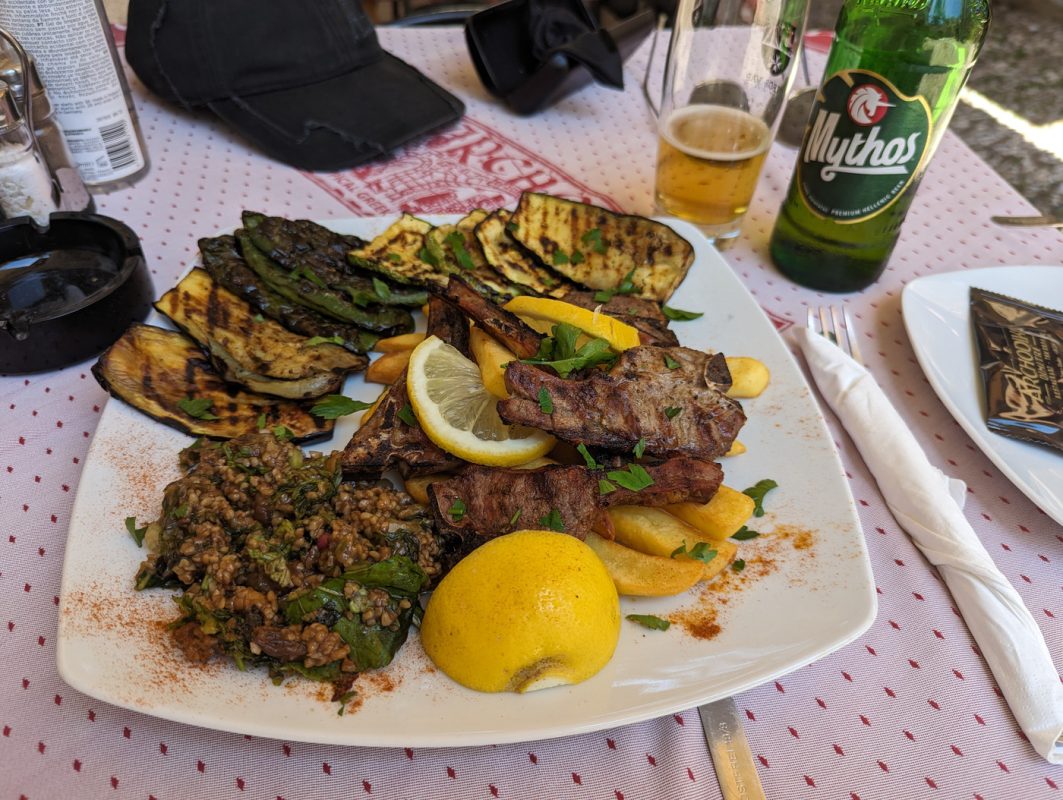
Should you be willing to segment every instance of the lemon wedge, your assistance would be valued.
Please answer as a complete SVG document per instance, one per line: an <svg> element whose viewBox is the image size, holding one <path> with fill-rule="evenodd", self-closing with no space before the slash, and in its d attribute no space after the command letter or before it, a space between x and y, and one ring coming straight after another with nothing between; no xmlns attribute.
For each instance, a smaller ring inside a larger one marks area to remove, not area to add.
<svg viewBox="0 0 1063 800"><path fill-rule="evenodd" d="M541 321L549 324L566 323L575 327L592 337L604 339L614 350L621 352L640 344L639 333L637 329L603 313L582 308L563 301L547 298L527 296L518 296L506 303L505 309L527 320L535 328L535 321Z"/></svg>
<svg viewBox="0 0 1063 800"><path fill-rule="evenodd" d="M555 439L544 431L520 426L509 426L502 422L496 410L497 399L484 386L479 367L455 348L434 336L429 336L412 351L407 372L407 390L415 416L428 437L441 448L469 462L489 466L515 466L545 455L555 444Z"/></svg>

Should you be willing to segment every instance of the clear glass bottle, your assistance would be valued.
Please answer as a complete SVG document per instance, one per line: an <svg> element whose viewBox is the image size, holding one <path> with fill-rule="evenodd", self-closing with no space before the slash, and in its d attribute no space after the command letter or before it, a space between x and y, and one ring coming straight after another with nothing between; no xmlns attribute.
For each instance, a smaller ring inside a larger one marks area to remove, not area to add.
<svg viewBox="0 0 1063 800"><path fill-rule="evenodd" d="M28 125L21 115L13 93L6 83L0 82L0 210L6 218L29 215L40 225L48 225L50 214L58 209L53 182L46 165L34 144L34 137Z"/></svg>

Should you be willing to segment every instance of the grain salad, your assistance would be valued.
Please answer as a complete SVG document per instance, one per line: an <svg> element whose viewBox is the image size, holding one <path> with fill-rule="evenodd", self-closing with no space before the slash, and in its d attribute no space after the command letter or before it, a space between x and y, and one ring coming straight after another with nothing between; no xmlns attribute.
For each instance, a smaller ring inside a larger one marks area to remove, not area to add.
<svg viewBox="0 0 1063 800"><path fill-rule="evenodd" d="M359 672L386 665L405 640L411 624L420 613L418 596L441 572L441 546L423 509L387 482L342 483L338 455L308 454L269 431L262 431L219 443L200 439L179 455L184 475L165 488L161 518L141 529L131 520L130 529L151 551L138 570L135 588L177 587L178 618L171 624L172 639L188 659L200 662L228 656L241 668L264 664L278 683L291 673L334 683L339 698Z"/></svg>

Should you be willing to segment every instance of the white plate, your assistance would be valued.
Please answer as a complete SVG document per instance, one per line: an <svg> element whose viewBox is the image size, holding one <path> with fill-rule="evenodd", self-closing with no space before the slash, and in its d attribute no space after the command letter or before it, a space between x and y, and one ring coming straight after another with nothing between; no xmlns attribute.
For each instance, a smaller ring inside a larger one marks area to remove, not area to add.
<svg viewBox="0 0 1063 800"><path fill-rule="evenodd" d="M869 627L876 613L876 598L863 536L840 461L806 383L774 327L716 251L690 225L670 223L695 246L696 262L673 302L678 307L707 311L698 321L674 323L683 343L761 358L772 369L773 383L763 396L745 403L749 420L740 437L750 452L725 461L726 483L740 489L768 476L781 484L768 500L769 514L753 523L766 532L784 524L809 530L811 550L796 549L792 539L765 537L739 546L748 561L769 547L778 566L764 578L745 581L721 609L719 634L710 640L693 638L676 625L662 634L625 621L615 657L597 676L577 686L555 688L528 695L488 695L465 690L431 667L414 632L388 669L359 678L360 707L340 717L319 685L301 681L273 687L263 671L241 673L229 664L190 667L168 646L164 623L176 616L170 591L132 592L132 578L143 556L124 529L124 517L156 518L164 485L177 477L177 452L192 440L114 400L107 403L88 456L71 521L62 585L58 640L58 672L75 689L110 703L176 721L252 735L326 743L380 746L460 746L534 740L602 729L661 716L745 690L793 670L844 646ZM717 602L694 591L667 599L623 599L623 613L663 614ZM391 219L328 220L336 230L370 236L382 230ZM355 375L345 387L349 395L371 401L379 391ZM354 418L346 418L323 448L342 448L354 427Z"/></svg>
<svg viewBox="0 0 1063 800"><path fill-rule="evenodd" d="M1063 455L1049 448L1012 439L990 431L985 425L984 396L970 316L969 289L974 286L1058 310L1063 308L1063 267L1029 266L1007 266L960 271L927 276L914 280L905 287L902 297L903 318L919 363L939 398L975 443L1009 480L1054 520L1063 525Z"/></svg>

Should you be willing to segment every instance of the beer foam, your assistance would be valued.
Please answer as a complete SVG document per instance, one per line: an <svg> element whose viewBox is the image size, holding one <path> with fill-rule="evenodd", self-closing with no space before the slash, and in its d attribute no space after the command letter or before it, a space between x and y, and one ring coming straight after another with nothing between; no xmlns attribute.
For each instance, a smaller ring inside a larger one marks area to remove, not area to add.
<svg viewBox="0 0 1063 800"><path fill-rule="evenodd" d="M716 161L738 161L752 158L766 151L771 143L770 131L764 121L741 109L711 104L696 104L673 111L660 126L660 135L675 148L694 158ZM740 137L738 150L728 148L736 136ZM697 142L688 141L691 136L697 138ZM751 141L756 143L748 146L742 146ZM688 139L679 138L684 133Z"/></svg>

